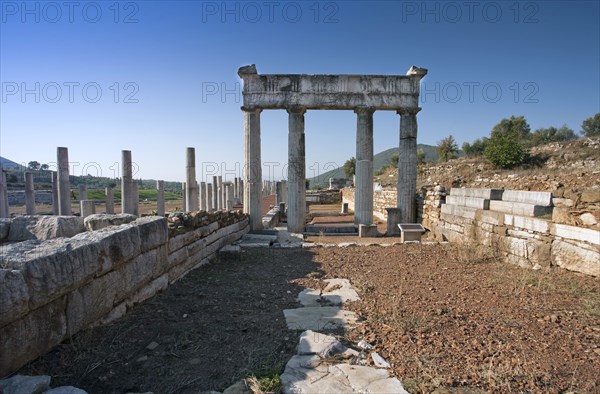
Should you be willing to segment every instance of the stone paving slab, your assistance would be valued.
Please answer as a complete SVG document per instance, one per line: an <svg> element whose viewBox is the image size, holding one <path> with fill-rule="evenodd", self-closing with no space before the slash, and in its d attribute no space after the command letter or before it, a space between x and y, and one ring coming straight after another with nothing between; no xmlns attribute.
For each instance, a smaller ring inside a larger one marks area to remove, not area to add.
<svg viewBox="0 0 600 394"><path fill-rule="evenodd" d="M356 325L357 321L356 313L343 310L340 307L332 306L326 307L306 307L294 309L287 309L283 311L286 321L288 329L295 330L330 330L342 328L343 329Z"/></svg>
<svg viewBox="0 0 600 394"><path fill-rule="evenodd" d="M351 286L349 280L345 279L327 279L323 281L328 283L322 293L320 291L308 288L303 290L298 296L299 302L304 306L335 305L339 305L344 302L351 301L356 301L360 299L356 291Z"/></svg>

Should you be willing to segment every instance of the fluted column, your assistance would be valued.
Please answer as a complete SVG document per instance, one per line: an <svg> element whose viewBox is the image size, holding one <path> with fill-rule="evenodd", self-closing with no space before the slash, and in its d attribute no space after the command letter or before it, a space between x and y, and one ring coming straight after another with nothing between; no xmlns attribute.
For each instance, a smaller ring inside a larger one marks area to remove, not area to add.
<svg viewBox="0 0 600 394"><path fill-rule="evenodd" d="M399 158L398 165L397 198L397 206L400 210L400 223L416 223L416 194L417 172L417 160L416 156L417 150L417 124L416 115L420 110L420 108L406 108L396 112L401 116L400 125Z"/></svg>
<svg viewBox="0 0 600 394"><path fill-rule="evenodd" d="M356 163L355 172L356 176L355 191L355 224L363 224L368 225L372 224L373 218L373 116L374 110L371 108L358 108L354 110L357 115L356 156Z"/></svg>
<svg viewBox="0 0 600 394"><path fill-rule="evenodd" d="M244 184L244 194L243 198L244 208L244 213L248 213L250 217L250 230L256 230L262 229L262 205L261 188L262 184L261 151L260 118L261 109L251 108L241 108L244 112Z"/></svg>
<svg viewBox="0 0 600 394"><path fill-rule="evenodd" d="M303 232L305 228L306 209L305 158L305 136L304 132L305 124L304 120L305 108L288 108L289 120L288 151L288 188L289 192L288 196L287 221L289 231L294 232Z"/></svg>

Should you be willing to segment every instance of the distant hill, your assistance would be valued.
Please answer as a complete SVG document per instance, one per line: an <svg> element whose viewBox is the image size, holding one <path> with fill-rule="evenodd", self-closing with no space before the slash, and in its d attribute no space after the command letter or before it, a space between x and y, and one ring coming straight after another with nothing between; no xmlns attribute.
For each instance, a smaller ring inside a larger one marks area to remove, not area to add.
<svg viewBox="0 0 600 394"><path fill-rule="evenodd" d="M26 168L21 165L10 160L0 156L0 163L3 169L6 170L13 170L22 171Z"/></svg>
<svg viewBox="0 0 600 394"><path fill-rule="evenodd" d="M329 186L329 178L344 178L345 174L342 166L332 170L331 170L313 178L308 179L310 183L310 188L314 188L321 187L325 188ZM374 173L377 173L378 170L391 164L391 160L393 156L398 154L398 147L394 148L391 148L374 155L373 165ZM425 153L425 160L428 162L437 161L438 159L437 148L434 146L422 144L418 144L416 149L422 149Z"/></svg>

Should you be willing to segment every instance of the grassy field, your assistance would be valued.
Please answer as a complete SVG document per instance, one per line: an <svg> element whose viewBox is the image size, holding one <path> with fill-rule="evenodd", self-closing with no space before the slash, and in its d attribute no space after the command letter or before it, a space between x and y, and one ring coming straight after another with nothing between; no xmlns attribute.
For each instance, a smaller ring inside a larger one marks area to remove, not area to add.
<svg viewBox="0 0 600 394"><path fill-rule="evenodd" d="M88 192L88 199L92 200L105 201L105 193L103 189L89 189ZM142 201L146 199L151 200L157 200L157 190L149 189L143 189L139 191L139 197ZM179 199L182 197L174 193L165 191L165 200L170 200ZM121 195L121 190L114 190L114 201L120 201ZM78 191L74 191L76 199L79 199L79 195Z"/></svg>

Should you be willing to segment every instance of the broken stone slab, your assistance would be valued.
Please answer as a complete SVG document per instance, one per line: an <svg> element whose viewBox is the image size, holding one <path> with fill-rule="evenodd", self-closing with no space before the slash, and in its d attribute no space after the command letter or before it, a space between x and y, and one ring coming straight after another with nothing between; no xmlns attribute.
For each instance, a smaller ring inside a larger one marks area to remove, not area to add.
<svg viewBox="0 0 600 394"><path fill-rule="evenodd" d="M386 369L380 369L364 366L345 364L338 364L331 367L341 370L343 374L347 376L350 386L358 393L385 393L408 394L400 381L396 378L390 378Z"/></svg>
<svg viewBox="0 0 600 394"><path fill-rule="evenodd" d="M71 237L85 231L84 218L73 216L56 216L30 215L28 216L22 216L12 219L10 226L8 237L8 241L15 242L29 240L33 239L46 240L53 238L66 237Z"/></svg>
<svg viewBox="0 0 600 394"><path fill-rule="evenodd" d="M316 332L311 330L306 330L301 334L297 350L297 355L317 355L322 358L330 357L336 354L344 353L347 349L341 342L334 337Z"/></svg>
<svg viewBox="0 0 600 394"><path fill-rule="evenodd" d="M137 216L130 214L93 214L88 216L84 220L84 225L87 231L94 231L111 226L116 226L132 222L136 220Z"/></svg>
<svg viewBox="0 0 600 394"><path fill-rule="evenodd" d="M348 328L357 324L357 317L354 312L346 311L334 306L327 307L306 307L294 309L287 309L283 311L286 321L288 329L293 330L314 330L312 331L343 329Z"/></svg>
<svg viewBox="0 0 600 394"><path fill-rule="evenodd" d="M291 358L286 365L284 372L280 377L281 382L284 394L311 394L334 393L352 393L353 391L347 379L339 370L329 371L330 367L322 361L320 357L316 355L296 355Z"/></svg>
<svg viewBox="0 0 600 394"><path fill-rule="evenodd" d="M326 304L339 305L344 302L361 300L358 295L347 279L339 279L327 279L323 281L328 283L323 292L308 288L303 290L298 296L298 301L305 306L317 306Z"/></svg>
<svg viewBox="0 0 600 394"><path fill-rule="evenodd" d="M376 352L371 352L371 357L375 366L379 368L389 368L391 367L389 363L381 356Z"/></svg>
<svg viewBox="0 0 600 394"><path fill-rule="evenodd" d="M42 394L88 394L87 392L81 389L71 386L63 386L55 388L46 391Z"/></svg>
<svg viewBox="0 0 600 394"><path fill-rule="evenodd" d="M48 390L50 385L51 377L46 375L38 376L15 375L7 379L0 380L0 392L4 394L41 394Z"/></svg>

